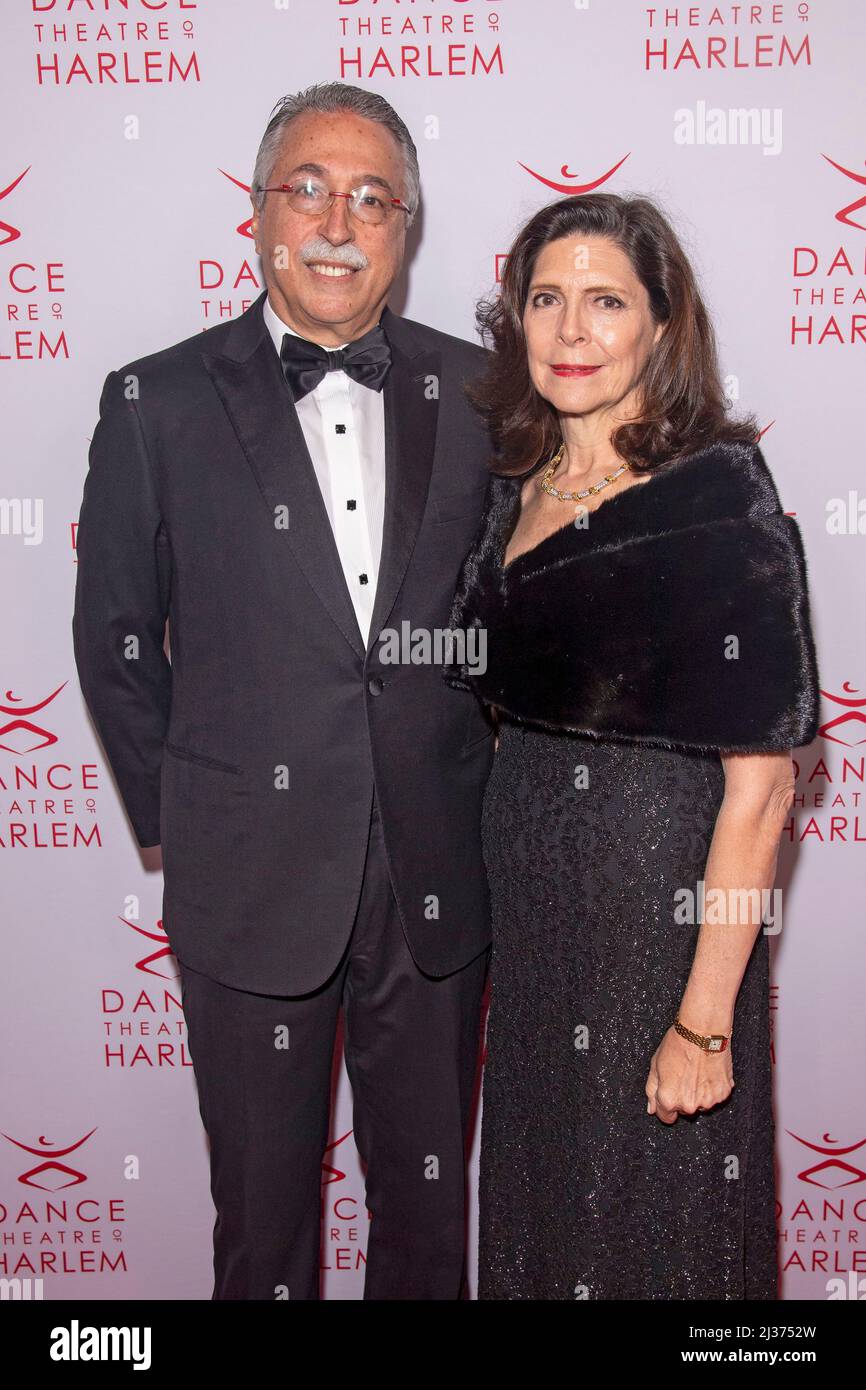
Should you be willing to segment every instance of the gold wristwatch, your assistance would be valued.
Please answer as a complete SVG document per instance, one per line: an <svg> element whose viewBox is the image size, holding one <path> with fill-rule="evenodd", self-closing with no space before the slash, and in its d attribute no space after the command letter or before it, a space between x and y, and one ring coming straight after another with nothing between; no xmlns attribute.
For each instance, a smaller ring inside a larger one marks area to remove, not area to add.
<svg viewBox="0 0 866 1390"><path fill-rule="evenodd" d="M689 1040L707 1052L720 1053L727 1049L730 1039L730 1035L702 1035L687 1028L680 1021L677 1014L674 1025L675 1031L681 1036Z"/></svg>

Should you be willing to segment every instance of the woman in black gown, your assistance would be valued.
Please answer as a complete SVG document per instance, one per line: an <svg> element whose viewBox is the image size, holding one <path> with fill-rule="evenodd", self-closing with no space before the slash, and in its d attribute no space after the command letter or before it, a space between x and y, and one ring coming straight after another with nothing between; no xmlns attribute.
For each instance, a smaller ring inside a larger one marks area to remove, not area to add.
<svg viewBox="0 0 866 1390"><path fill-rule="evenodd" d="M480 1183L479 1299L772 1299L777 1297L767 933L779 840L793 800L791 749L814 738L817 726L817 677L800 531L785 515L759 448L755 422L727 419L711 327L686 258L663 214L649 200L593 195L562 200L538 213L520 233L508 258L499 297L478 310L494 349L488 375L470 393L489 424L496 449L484 518L459 580L450 626L481 629L480 661L454 660L445 677L486 701L498 723L498 746L484 804L482 836L491 892L494 932L483 1105Z"/></svg>

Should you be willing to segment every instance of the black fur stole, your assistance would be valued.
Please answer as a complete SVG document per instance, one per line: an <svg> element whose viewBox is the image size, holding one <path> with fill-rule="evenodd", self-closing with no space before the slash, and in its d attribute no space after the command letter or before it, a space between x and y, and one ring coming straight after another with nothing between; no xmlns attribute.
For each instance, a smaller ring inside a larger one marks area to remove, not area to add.
<svg viewBox="0 0 866 1390"><path fill-rule="evenodd" d="M776 487L758 446L719 442L660 467L646 483L632 486L602 502L581 528L570 521L503 569L502 558L519 512L521 480L491 474L482 524L462 568L450 620L451 629L480 628L486 636L486 671L471 648L442 669L446 679L520 720L546 728L676 747L738 751L780 751L812 741L818 726L818 673L810 622L805 558L798 525L782 512ZM574 516L574 504L562 503L563 519Z"/></svg>

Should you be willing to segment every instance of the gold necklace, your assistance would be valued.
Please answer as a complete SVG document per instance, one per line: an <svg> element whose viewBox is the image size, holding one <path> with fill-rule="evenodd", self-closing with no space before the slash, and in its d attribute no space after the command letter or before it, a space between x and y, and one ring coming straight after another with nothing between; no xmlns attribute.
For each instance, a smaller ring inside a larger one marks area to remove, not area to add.
<svg viewBox="0 0 866 1390"><path fill-rule="evenodd" d="M539 484L541 490L558 499L570 501L579 500L596 493L615 480L625 471L631 468L631 464L626 461L613 473L604 477L602 481L583 490L575 492L561 491L552 484L551 479L563 455L564 447L564 442L546 467Z"/></svg>

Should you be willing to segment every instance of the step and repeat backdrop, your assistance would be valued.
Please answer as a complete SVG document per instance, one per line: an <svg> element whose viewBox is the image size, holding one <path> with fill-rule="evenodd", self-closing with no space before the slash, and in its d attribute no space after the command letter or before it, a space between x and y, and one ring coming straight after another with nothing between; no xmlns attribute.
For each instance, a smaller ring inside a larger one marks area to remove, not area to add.
<svg viewBox="0 0 866 1390"><path fill-rule="evenodd" d="M866 1107L863 1102L866 663L863 641L866 517L860 418L866 326L866 184L862 89L866 9L860 0L649 6L630 0L25 0L3 0L0 200L3 641L0 692L0 844L3 882L2 1095L0 1102L0 1278L41 1279L44 1298L210 1298L212 1221L207 1150L186 1041L176 963L163 930L160 852L138 850L77 685L71 639L78 511L102 383L109 370L243 312L264 286L249 229L248 189L259 139L276 100L316 81L339 79L383 93L405 119L419 150L423 197L391 308L452 333L474 339L474 304L496 285L511 238L527 216L552 199L597 189L657 197L686 243L714 316L729 399L760 418L764 456L805 539L822 685L822 726L814 745L797 751L797 800L784 837L777 882L783 895L772 924L779 1245L785 1299L866 1297ZM368 1220L345 1075L340 1071L322 1181L324 1291L329 1300L361 1297ZM470 1255L474 1278L476 1137Z"/></svg>

